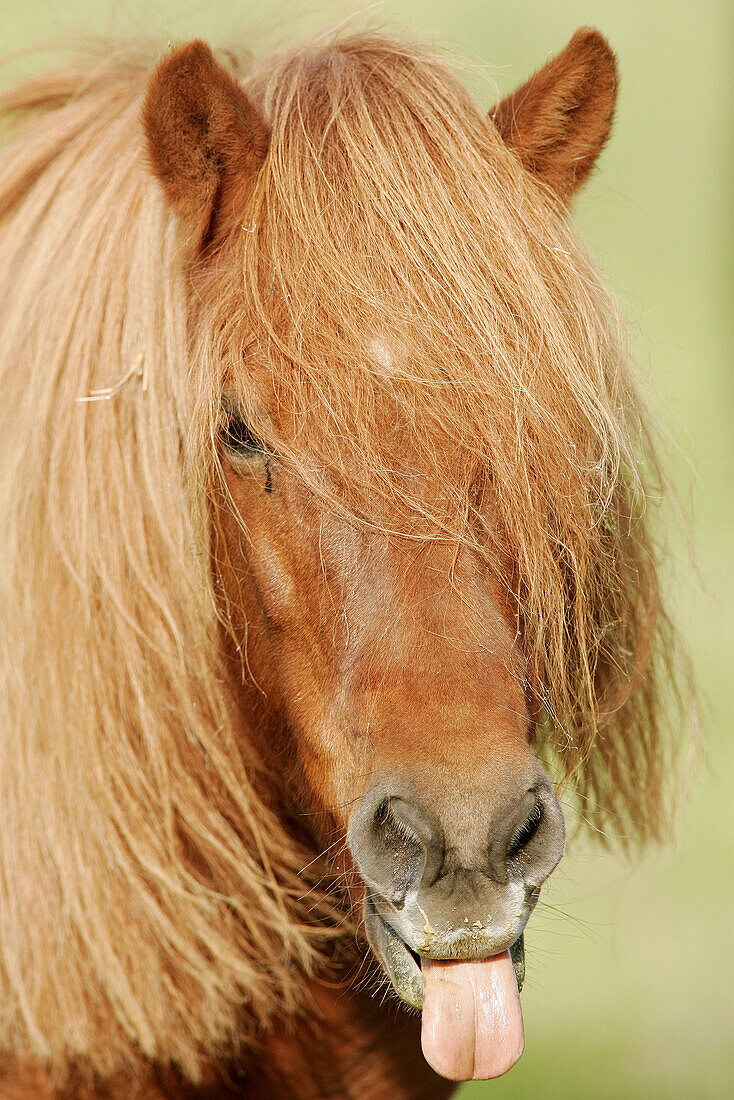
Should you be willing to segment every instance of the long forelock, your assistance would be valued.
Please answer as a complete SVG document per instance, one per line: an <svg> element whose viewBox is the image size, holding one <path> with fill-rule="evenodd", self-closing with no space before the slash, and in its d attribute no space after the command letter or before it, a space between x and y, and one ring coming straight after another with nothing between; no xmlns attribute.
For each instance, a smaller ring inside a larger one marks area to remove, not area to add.
<svg viewBox="0 0 734 1100"><path fill-rule="evenodd" d="M534 691L540 704L538 744L560 782L573 779L588 819L618 839L661 834L666 827L663 775L670 765L666 739L667 621L661 609L647 507L662 485L644 404L637 392L616 308L573 233L566 211L548 189L527 174L444 61L419 49L386 40L355 38L293 54L253 72L245 83L273 127L269 154L242 227L247 353L243 364L265 363L281 435L275 444L297 472L336 507L363 521L401 533L464 542L491 563L513 561L511 580ZM390 353L391 369L374 357L375 341ZM242 345L229 349L236 362Z"/></svg>
<svg viewBox="0 0 734 1100"><path fill-rule="evenodd" d="M391 412L412 428L415 442L433 451L440 442L485 464L489 447L497 465L502 451L528 447L526 426L552 443L555 465L577 467L592 462L614 477L620 451L630 448L618 421L620 353L611 305L552 198L529 180L493 128L442 63L390 43L356 41L311 55L301 53L257 87L273 124L271 151L244 233L246 300L254 309L259 348L277 383L293 395L293 409L317 409L311 434L293 412L303 454L346 438L355 466L370 481L389 458ZM376 339L391 352L393 370L377 369L371 350ZM587 453L574 456L568 440L587 445Z"/></svg>

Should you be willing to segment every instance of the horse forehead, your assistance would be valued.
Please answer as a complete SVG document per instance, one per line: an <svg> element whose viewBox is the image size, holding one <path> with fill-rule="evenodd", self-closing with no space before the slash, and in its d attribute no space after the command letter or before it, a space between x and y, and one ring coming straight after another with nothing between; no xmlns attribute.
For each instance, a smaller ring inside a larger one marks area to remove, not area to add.
<svg viewBox="0 0 734 1100"><path fill-rule="evenodd" d="M396 349L384 335L379 334L372 337L367 343L367 356L369 364L379 374L389 377L393 375L396 367Z"/></svg>

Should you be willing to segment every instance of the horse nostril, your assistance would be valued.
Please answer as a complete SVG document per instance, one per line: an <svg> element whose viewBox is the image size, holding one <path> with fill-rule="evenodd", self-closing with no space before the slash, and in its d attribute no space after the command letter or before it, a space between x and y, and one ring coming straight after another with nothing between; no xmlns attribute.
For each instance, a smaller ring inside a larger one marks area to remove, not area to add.
<svg viewBox="0 0 734 1100"><path fill-rule="evenodd" d="M491 848L490 865L500 881L506 881L506 877L523 879L527 884L538 885L548 877L562 856L565 842L565 831L562 812L557 799L549 784L543 783L530 788L516 808L515 814L496 837L495 847Z"/></svg>
<svg viewBox="0 0 734 1100"><path fill-rule="evenodd" d="M385 896L399 909L404 903L405 895L411 886L424 872L431 859L435 843L436 829L429 817L419 806L397 795L383 794L374 801L374 795L367 795L357 811L350 827L350 843L358 868L368 884Z"/></svg>
<svg viewBox="0 0 734 1100"><path fill-rule="evenodd" d="M506 854L506 861L510 861L522 851L529 843L536 834L541 823L543 815L542 803L538 800L529 815L512 834L509 841Z"/></svg>
<svg viewBox="0 0 734 1100"><path fill-rule="evenodd" d="M375 812L374 819L378 826L386 825L390 817L390 800L386 797L378 806Z"/></svg>
<svg viewBox="0 0 734 1100"><path fill-rule="evenodd" d="M376 851L381 852L385 868L390 867L393 889L393 900L398 907L403 903L405 894L413 879L420 869L423 859L425 846L417 831L404 813L400 813L402 800L385 798L379 804L374 814L372 829L372 840Z"/></svg>

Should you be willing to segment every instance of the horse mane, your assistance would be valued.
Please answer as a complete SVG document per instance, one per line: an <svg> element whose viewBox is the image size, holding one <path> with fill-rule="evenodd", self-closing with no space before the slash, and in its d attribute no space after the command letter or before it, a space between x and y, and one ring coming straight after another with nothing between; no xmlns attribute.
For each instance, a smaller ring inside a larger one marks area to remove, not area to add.
<svg viewBox="0 0 734 1100"><path fill-rule="evenodd" d="M297 901L309 888L299 871L312 858L293 843L263 797L263 776L233 734L234 710L227 693L211 574L207 479L213 458L208 422L219 368L203 359L192 376L185 292L171 222L146 172L138 119L151 61L120 51L87 69L43 76L8 94L13 111L33 114L0 168L0 235L3 260L2 442L2 643L0 763L3 813L0 866L0 1042L21 1047L59 1067L80 1058L103 1075L140 1055L175 1062L195 1080L201 1055L227 1049L297 1001L296 969L309 970L315 959L319 898L309 927L300 919ZM85 399L127 377L112 400Z"/></svg>
<svg viewBox="0 0 734 1100"><path fill-rule="evenodd" d="M190 300L175 226L145 161L139 113L156 52L148 47L99 51L68 69L33 79L3 97L11 144L0 165L0 294L4 315L0 365L0 494L2 522L0 696L4 727L0 745L0 1046L41 1056L61 1075L74 1062L105 1075L140 1056L176 1064L195 1081L204 1058L235 1049L274 1016L298 1007L299 978L325 957L339 921L325 887L299 873L311 857L294 841L272 807L263 765L252 756L221 654L222 608L212 556L219 476L215 447L223 373L249 357L266 363L285 406L307 410L273 445L321 495L359 522L393 523L400 534L448 538L513 567L506 581L516 603L538 715L537 746L580 791L586 816L615 833L657 837L665 828L663 781L671 756L664 728L670 655L646 510L661 481L612 304L552 195L527 176L444 62L408 45L357 36L235 69L272 127L271 147L235 244L245 283ZM396 478L384 426L388 399L395 425L409 433L426 479ZM394 351L385 376L365 359L365 333Z"/></svg>

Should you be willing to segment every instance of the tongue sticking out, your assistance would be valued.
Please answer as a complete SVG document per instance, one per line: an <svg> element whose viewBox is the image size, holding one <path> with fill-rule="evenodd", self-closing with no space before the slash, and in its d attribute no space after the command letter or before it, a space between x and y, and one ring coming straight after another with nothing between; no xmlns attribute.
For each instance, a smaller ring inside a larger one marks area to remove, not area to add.
<svg viewBox="0 0 734 1100"><path fill-rule="evenodd" d="M524 1046L524 1033L517 984L510 954L506 952L479 962L439 961L421 958L423 978L422 1045L424 1057L436 1072L451 1080L484 1079L500 1076L512 1067L522 1054Z"/></svg>

